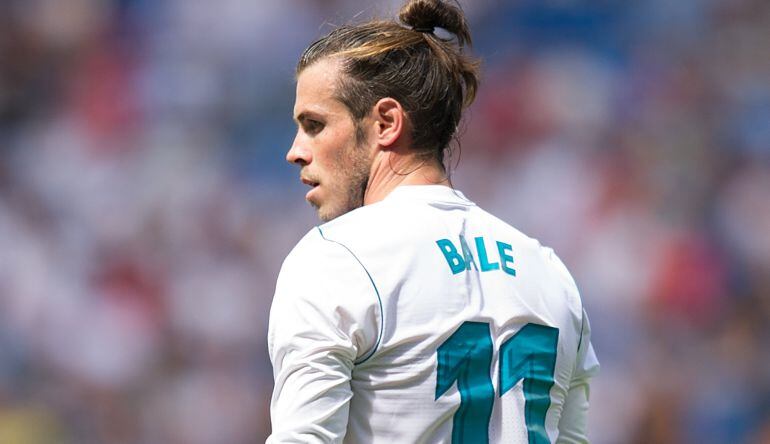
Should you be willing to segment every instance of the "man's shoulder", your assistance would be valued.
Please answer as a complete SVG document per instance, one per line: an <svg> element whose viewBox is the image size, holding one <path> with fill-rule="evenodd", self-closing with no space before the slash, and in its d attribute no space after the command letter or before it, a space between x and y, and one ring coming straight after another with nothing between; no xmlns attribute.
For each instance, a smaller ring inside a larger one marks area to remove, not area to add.
<svg viewBox="0 0 770 444"><path fill-rule="evenodd" d="M313 227L301 238L288 254L285 260L285 263L293 261L300 261L312 254L313 252L323 248L324 244L317 227Z"/></svg>
<svg viewBox="0 0 770 444"><path fill-rule="evenodd" d="M289 279L299 279L305 281L313 281L322 279L330 274L334 274L335 267L344 267L348 260L349 253L339 246L324 239L318 226L310 229L298 242L284 259L279 276L279 281Z"/></svg>
<svg viewBox="0 0 770 444"><path fill-rule="evenodd" d="M305 268L310 267L317 268L327 266L333 260L338 257L343 258L349 254L339 244L324 237L323 229L323 225L312 227L297 243L289 253L284 261L283 268Z"/></svg>
<svg viewBox="0 0 770 444"><path fill-rule="evenodd" d="M380 244L401 241L407 242L409 237L415 233L407 229L410 221L414 214L405 217L403 210L387 201L382 201L355 209L331 221L315 227L321 239L326 242L342 244L348 247Z"/></svg>
<svg viewBox="0 0 770 444"><path fill-rule="evenodd" d="M282 273L289 272L293 270L312 270L313 275L322 275L335 274L339 269L353 265L359 261L355 251L361 248L362 244L370 245L382 241L384 236L380 226L382 221L371 214L375 205L360 208L337 218L331 221L311 228L297 243L286 257L282 267Z"/></svg>
<svg viewBox="0 0 770 444"><path fill-rule="evenodd" d="M312 227L287 256L283 263L278 277L277 290L281 288L302 289L309 294L316 294L322 292L327 295L344 293L344 289L357 288L368 288L369 283L368 273L351 249L341 243L325 238L320 227ZM316 302L324 302L317 298L313 297Z"/></svg>

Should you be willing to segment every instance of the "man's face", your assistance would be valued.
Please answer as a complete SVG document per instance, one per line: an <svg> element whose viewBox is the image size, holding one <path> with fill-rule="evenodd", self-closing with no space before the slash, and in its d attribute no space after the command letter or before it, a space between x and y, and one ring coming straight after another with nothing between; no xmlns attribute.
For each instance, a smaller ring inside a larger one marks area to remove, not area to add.
<svg viewBox="0 0 770 444"><path fill-rule="evenodd" d="M300 177L302 182L312 187L305 197L317 210L321 220L328 221L363 205L364 194L368 182L371 164L371 151L368 146L356 142L356 125L346 106L335 98L335 88L339 73L338 61L330 59L323 59L306 68L298 75L294 117L299 129L292 145L287 154L287 161L301 166Z"/></svg>

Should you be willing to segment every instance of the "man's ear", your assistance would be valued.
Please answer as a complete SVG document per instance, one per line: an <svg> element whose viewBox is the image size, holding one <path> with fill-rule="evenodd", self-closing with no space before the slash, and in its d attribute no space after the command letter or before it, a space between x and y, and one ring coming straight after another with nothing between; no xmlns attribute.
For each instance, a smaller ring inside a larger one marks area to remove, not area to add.
<svg viewBox="0 0 770 444"><path fill-rule="evenodd" d="M406 123L406 115L400 103L396 100L390 97L386 97L379 100L373 107L372 114L374 118L375 128L375 138L378 144L384 147L390 147L404 134Z"/></svg>

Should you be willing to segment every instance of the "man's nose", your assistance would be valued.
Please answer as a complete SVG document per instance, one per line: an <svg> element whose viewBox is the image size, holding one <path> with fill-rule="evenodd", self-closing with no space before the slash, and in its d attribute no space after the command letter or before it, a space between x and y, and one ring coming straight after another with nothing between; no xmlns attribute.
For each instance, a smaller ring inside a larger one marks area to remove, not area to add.
<svg viewBox="0 0 770 444"><path fill-rule="evenodd" d="M294 142L288 152L287 151L286 159L289 163L296 164L303 166L309 164L312 160L312 155L310 150L304 147L304 145L299 143L297 139L295 139Z"/></svg>

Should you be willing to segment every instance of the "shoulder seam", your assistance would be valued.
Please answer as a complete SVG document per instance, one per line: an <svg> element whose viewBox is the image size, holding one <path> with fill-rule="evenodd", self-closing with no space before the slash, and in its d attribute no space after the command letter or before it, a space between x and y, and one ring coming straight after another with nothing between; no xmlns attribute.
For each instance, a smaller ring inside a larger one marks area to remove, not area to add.
<svg viewBox="0 0 770 444"><path fill-rule="evenodd" d="M371 275L368 270L361 261L349 247L338 241L326 238L320 226L317 226L316 228L324 240L341 246L350 253L352 257L356 260L365 272L371 283L378 301L380 312L380 327L376 343L370 352L364 357L354 362L355 365L362 364L372 357L379 347L383 334L385 319L382 301L379 291Z"/></svg>

